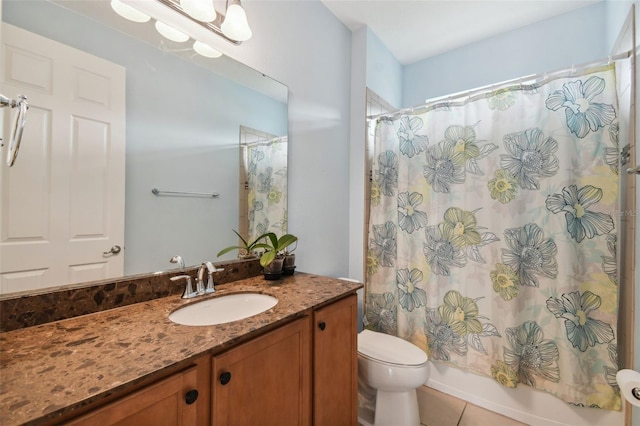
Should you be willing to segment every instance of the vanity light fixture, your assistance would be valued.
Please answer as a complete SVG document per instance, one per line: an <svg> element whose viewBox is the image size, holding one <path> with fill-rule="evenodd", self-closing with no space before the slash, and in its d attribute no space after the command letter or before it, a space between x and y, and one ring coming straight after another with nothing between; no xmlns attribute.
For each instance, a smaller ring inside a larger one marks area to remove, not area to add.
<svg viewBox="0 0 640 426"><path fill-rule="evenodd" d="M189 36L182 32L163 22L158 20L155 24L156 30L164 37L175 42L185 42L189 40Z"/></svg>
<svg viewBox="0 0 640 426"><path fill-rule="evenodd" d="M248 23L246 14L239 0L227 0L226 16L215 11L213 0L111 0L111 6L119 15L136 22L147 22L151 17L157 21L155 25L158 32L168 39L178 42L182 42L191 38L195 40L194 49L200 55L212 58L222 56L221 50L217 48L221 38L234 45L238 45L252 37L252 32Z"/></svg>
<svg viewBox="0 0 640 426"><path fill-rule="evenodd" d="M200 41L196 40L193 45L193 49L202 56L210 58L217 58L223 55L222 53L208 45Z"/></svg>
<svg viewBox="0 0 640 426"><path fill-rule="evenodd" d="M215 20L217 16L213 3L213 0L180 0L180 5L185 12L193 18L203 22L211 22Z"/></svg>
<svg viewBox="0 0 640 426"><path fill-rule="evenodd" d="M231 39L239 41L246 41L252 37L252 32L248 24L246 13L240 4L239 0L232 0L232 2L227 8L227 14L221 25L222 32Z"/></svg>
<svg viewBox="0 0 640 426"><path fill-rule="evenodd" d="M135 8L118 0L111 0L111 6L114 11L119 15L124 18L134 22L143 23L147 22L151 19L150 16L141 12Z"/></svg>

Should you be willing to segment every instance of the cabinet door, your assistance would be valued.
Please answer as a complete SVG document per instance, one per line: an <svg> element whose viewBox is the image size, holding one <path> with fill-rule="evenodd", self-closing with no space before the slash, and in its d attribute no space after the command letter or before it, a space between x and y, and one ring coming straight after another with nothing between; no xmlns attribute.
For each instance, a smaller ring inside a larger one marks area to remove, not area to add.
<svg viewBox="0 0 640 426"><path fill-rule="evenodd" d="M213 358L212 417L214 426L253 425L270 426L310 425L310 401L311 379L310 354L311 350L310 335L310 319L305 317L234 348L225 353Z"/></svg>
<svg viewBox="0 0 640 426"><path fill-rule="evenodd" d="M66 424L87 426L104 425L133 426L150 425L158 426L195 425L196 421L198 404L207 404L207 399L197 398L197 402L191 400L195 394L189 392L197 389L197 370L195 366L178 373L102 407ZM185 400L189 397L189 403Z"/></svg>
<svg viewBox="0 0 640 426"><path fill-rule="evenodd" d="M349 426L357 424L357 296L353 295L314 312L314 350L313 357L314 361L313 414L314 425L321 426L329 425L334 426L345 425Z"/></svg>

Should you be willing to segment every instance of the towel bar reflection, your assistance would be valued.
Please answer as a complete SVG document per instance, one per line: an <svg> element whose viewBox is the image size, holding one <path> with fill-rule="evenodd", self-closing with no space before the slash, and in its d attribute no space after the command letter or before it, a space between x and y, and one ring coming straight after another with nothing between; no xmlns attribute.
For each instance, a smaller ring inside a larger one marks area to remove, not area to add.
<svg viewBox="0 0 640 426"><path fill-rule="evenodd" d="M640 166L636 166L635 168L629 168L625 171L629 174L633 174L640 175Z"/></svg>
<svg viewBox="0 0 640 426"><path fill-rule="evenodd" d="M176 191L172 191L158 190L157 188L153 188L151 191L154 195L158 196L163 195L174 195L189 196L212 197L214 198L219 197L220 193L204 193L194 192Z"/></svg>

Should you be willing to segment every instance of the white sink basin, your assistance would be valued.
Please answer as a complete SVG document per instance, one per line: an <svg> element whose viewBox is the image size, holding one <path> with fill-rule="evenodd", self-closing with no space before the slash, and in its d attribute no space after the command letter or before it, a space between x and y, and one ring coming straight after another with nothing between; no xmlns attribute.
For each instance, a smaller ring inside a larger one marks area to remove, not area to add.
<svg viewBox="0 0 640 426"><path fill-rule="evenodd" d="M213 325L226 323L247 318L265 311L273 307L278 303L278 299L268 295L257 293L239 293L216 297L191 304L175 311L169 315L169 319L173 322L179 324L193 326Z"/></svg>

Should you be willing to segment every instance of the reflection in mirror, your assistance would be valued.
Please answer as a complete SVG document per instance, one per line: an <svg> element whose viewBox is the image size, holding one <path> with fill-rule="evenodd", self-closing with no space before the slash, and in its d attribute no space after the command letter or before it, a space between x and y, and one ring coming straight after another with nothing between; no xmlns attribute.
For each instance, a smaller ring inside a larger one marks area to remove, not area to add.
<svg viewBox="0 0 640 426"><path fill-rule="evenodd" d="M277 136L246 127L241 125L240 134L240 174L241 178L240 195L240 234L246 236L246 240L250 242L266 232L273 232L280 236L287 232L287 153L288 141L286 136Z"/></svg>
<svg viewBox="0 0 640 426"><path fill-rule="evenodd" d="M24 130L19 161L10 169L0 163L0 293L22 292L80 282L172 269L169 258L180 254L188 266L215 259L218 249L236 243L232 229L238 229L239 134L241 125L285 138L287 130L287 87L224 56L216 59L203 58L178 43L161 39L151 24L128 23L112 11L108 1L44 0L20 1L6 0L2 2L2 66L0 70L1 90L25 94L29 100L29 122ZM219 193L220 197L155 196L153 190ZM114 246L123 247L119 254L109 251ZM8 136L8 126L2 126L3 138ZM4 113L2 123L8 123L8 113Z"/></svg>
<svg viewBox="0 0 640 426"><path fill-rule="evenodd" d="M26 120L26 116L28 108L28 104L24 95L18 95L16 99L10 99L1 94L0 95L0 108L4 107L17 108L11 128L10 135L8 143L8 147L6 163L8 167L12 167L15 162L17 157ZM0 142L2 142L2 137L0 137Z"/></svg>

